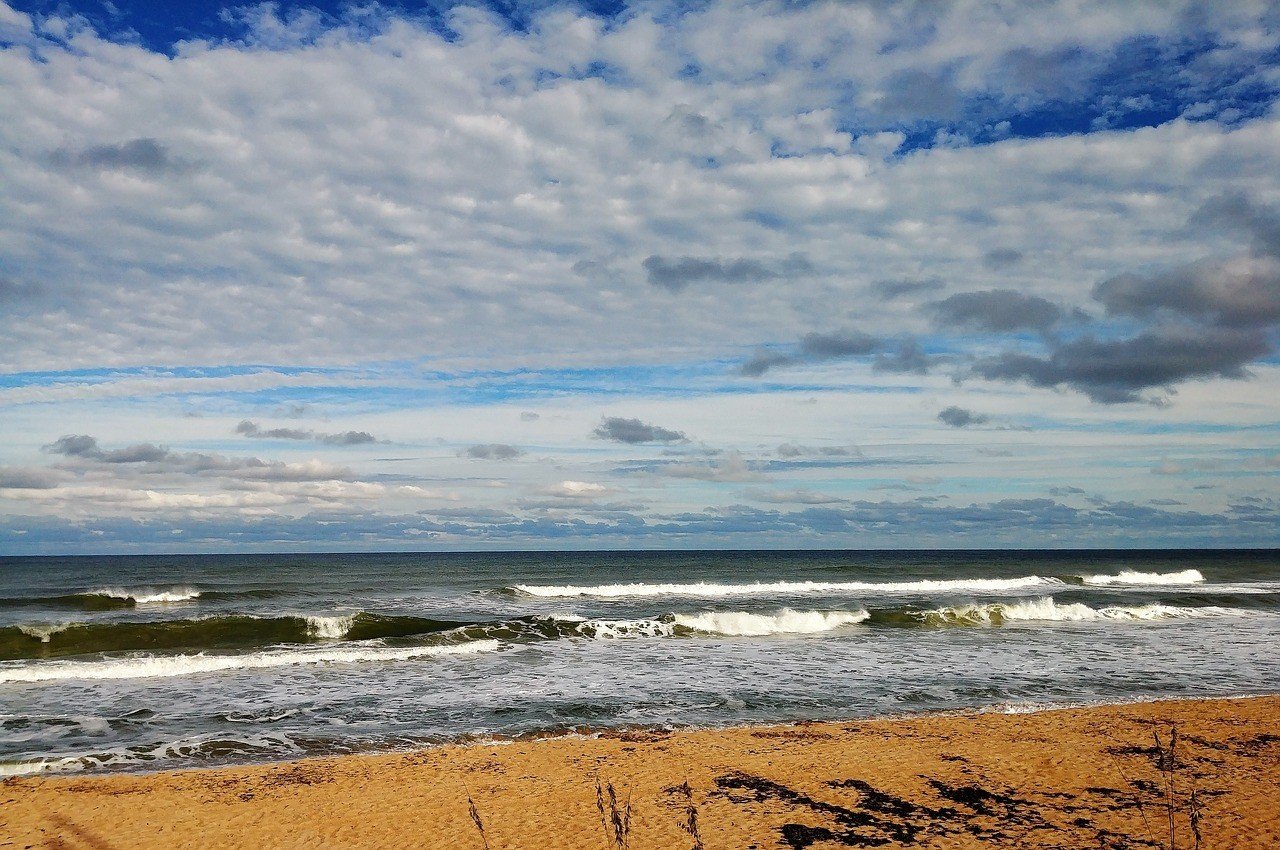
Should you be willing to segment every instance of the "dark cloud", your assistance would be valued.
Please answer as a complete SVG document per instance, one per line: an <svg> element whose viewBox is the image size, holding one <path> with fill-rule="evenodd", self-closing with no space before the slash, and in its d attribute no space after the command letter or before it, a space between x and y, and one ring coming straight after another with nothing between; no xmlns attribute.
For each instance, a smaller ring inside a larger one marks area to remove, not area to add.
<svg viewBox="0 0 1280 850"><path fill-rule="evenodd" d="M884 342L881 338L855 331L841 331L832 333L810 333L804 336L800 344L800 350L806 357L816 360L835 359L845 357L867 355L875 352Z"/></svg>
<svg viewBox="0 0 1280 850"><path fill-rule="evenodd" d="M1008 248L996 248L986 252L983 257L984 264L990 269L1003 269L1020 263L1024 257L1023 253L1017 250Z"/></svg>
<svg viewBox="0 0 1280 850"><path fill-rule="evenodd" d="M692 284L706 282L756 282L782 277L789 274L803 274L813 271L812 266L806 258L799 254L794 254L780 263L774 264L741 258L729 259L688 257L670 258L654 255L644 259L643 264L649 284L674 292L680 292Z"/></svg>
<svg viewBox="0 0 1280 850"><path fill-rule="evenodd" d="M1191 227L1212 229L1249 236L1253 250L1257 254L1280 257L1280 210L1272 206L1257 204L1244 193L1236 192L1223 194L1207 201L1190 219Z"/></svg>
<svg viewBox="0 0 1280 850"><path fill-rule="evenodd" d="M142 443L115 450L102 450L95 437L85 435L66 435L43 448L47 452L104 464L137 465L143 474L175 473L214 476L252 480L300 482L313 481L352 480L352 470L316 461L289 463L263 460L255 457L237 457L195 452L178 452L150 443Z"/></svg>
<svg viewBox="0 0 1280 850"><path fill-rule="evenodd" d="M900 120L926 118L937 120L950 120L958 117L965 95L956 87L951 70L904 69L891 75L884 83L883 92L874 102L875 108L887 118Z"/></svg>
<svg viewBox="0 0 1280 850"><path fill-rule="evenodd" d="M931 368L943 360L941 356L927 354L916 340L905 340L895 350L877 355L873 363L873 370L877 372L900 374L927 374Z"/></svg>
<svg viewBox="0 0 1280 850"><path fill-rule="evenodd" d="M524 452L517 447L512 445L495 443L474 445L466 449L466 455L472 459L505 460L516 458Z"/></svg>
<svg viewBox="0 0 1280 850"><path fill-rule="evenodd" d="M279 439L292 440L312 440L313 432L309 430L284 428L264 429L257 424L249 420L243 420L235 427L235 433L251 438Z"/></svg>
<svg viewBox="0 0 1280 850"><path fill-rule="evenodd" d="M1061 308L1046 299L1012 290L988 290L984 291L960 293L929 305L927 309L941 325L979 331L1004 332L1023 330L1046 331L1063 317Z"/></svg>
<svg viewBox="0 0 1280 850"><path fill-rule="evenodd" d="M76 151L60 148L50 156L56 165L108 170L135 170L145 172L158 173L183 169L186 164L174 158L163 144L152 138L138 138L120 143L95 145Z"/></svg>
<svg viewBox="0 0 1280 850"><path fill-rule="evenodd" d="M796 358L780 352L762 350L758 350L751 357L739 367L739 374L748 377L760 377L773 368L792 364L797 362Z"/></svg>
<svg viewBox="0 0 1280 850"><path fill-rule="evenodd" d="M596 438L629 444L686 442L688 438L684 433L643 422L636 418L605 417L592 433Z"/></svg>
<svg viewBox="0 0 1280 850"><path fill-rule="evenodd" d="M334 433L322 433L307 429L287 428L277 428L265 429L250 420L243 420L235 427L235 433L254 439L274 439L303 441L312 440L329 445L349 446L376 443L377 439L370 433L363 431L349 431Z"/></svg>
<svg viewBox="0 0 1280 850"><path fill-rule="evenodd" d="M40 490L51 489L57 486L61 479L54 471L44 469L20 467L0 467L0 489L25 489Z"/></svg>
<svg viewBox="0 0 1280 850"><path fill-rule="evenodd" d="M749 377L760 377L773 368L808 361L822 361L847 357L870 355L885 343L883 339L854 330L841 330L828 333L808 333L799 341L797 355L761 349L739 367L740 374Z"/></svg>
<svg viewBox="0 0 1280 850"><path fill-rule="evenodd" d="M540 416L538 413L530 411L525 411L520 414L520 420L523 422L531 422L539 420Z"/></svg>
<svg viewBox="0 0 1280 850"><path fill-rule="evenodd" d="M1184 380L1218 377L1243 378L1246 364L1271 352L1271 346L1265 334L1255 331L1210 328L1193 330L1162 330L1145 332L1129 339L1103 340L1089 335L1066 343L1055 343L1047 358L1010 352L977 361L972 368L975 375L994 380L1021 381L1040 387L1068 386L1086 394L1095 401L1108 404L1140 401L1143 390L1170 386Z"/></svg>
<svg viewBox="0 0 1280 850"><path fill-rule="evenodd" d="M872 291L884 299L889 300L909 295L940 290L945 285L941 279L936 277L921 279L885 280L874 283L871 287Z"/></svg>
<svg viewBox="0 0 1280 850"><path fill-rule="evenodd" d="M72 457L96 457L100 452L96 439L87 435L64 435L53 442L43 447L43 451Z"/></svg>
<svg viewBox="0 0 1280 850"><path fill-rule="evenodd" d="M376 438L367 431L352 431L317 435L321 443L329 445L338 445L345 446L369 444L377 442Z"/></svg>
<svg viewBox="0 0 1280 850"><path fill-rule="evenodd" d="M1173 315L1204 323L1240 328L1262 327L1280 323L1280 261L1271 257L1243 257L1225 261L1202 261L1150 276L1125 274L1101 282L1094 288L1093 296L1102 303L1109 315L1145 318Z"/></svg>
<svg viewBox="0 0 1280 850"><path fill-rule="evenodd" d="M949 406L938 413L937 418L944 423L954 428L962 428L972 425L983 424L990 421L990 417L956 406Z"/></svg>

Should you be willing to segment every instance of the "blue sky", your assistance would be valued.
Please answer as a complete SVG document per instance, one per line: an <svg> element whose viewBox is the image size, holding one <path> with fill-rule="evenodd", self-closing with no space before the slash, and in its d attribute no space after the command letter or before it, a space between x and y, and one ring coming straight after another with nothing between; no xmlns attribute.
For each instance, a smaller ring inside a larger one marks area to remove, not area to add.
<svg viewBox="0 0 1280 850"><path fill-rule="evenodd" d="M75 552L661 547L1276 546L1280 503L1280 8L1273 3L973 3L710 3L292 4L0 2L0 511L0 554Z"/></svg>

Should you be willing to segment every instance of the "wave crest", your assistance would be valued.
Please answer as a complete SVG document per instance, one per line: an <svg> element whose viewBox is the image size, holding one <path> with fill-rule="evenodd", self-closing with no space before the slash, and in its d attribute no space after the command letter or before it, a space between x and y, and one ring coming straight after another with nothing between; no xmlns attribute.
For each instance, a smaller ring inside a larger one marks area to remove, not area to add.
<svg viewBox="0 0 1280 850"><path fill-rule="evenodd" d="M1198 570L1189 569L1181 571L1166 573L1154 573L1125 570L1113 575L1087 575L1081 577L1083 584L1093 586L1128 585L1186 585L1204 582L1204 577Z"/></svg>
<svg viewBox="0 0 1280 850"><path fill-rule="evenodd" d="M291 650L249 653L237 655L205 655L149 656L91 661L53 661L34 666L0 668L0 682L19 682L28 683L67 680L89 680L154 678L247 669L260 669L303 664L383 662L496 651L500 645L495 639L455 645L396 648L366 646L320 650Z"/></svg>
<svg viewBox="0 0 1280 850"><path fill-rule="evenodd" d="M777 634L801 634L825 632L865 621L870 617L869 612L862 610L854 612L834 611L798 611L790 609L783 609L774 615L743 612L708 612L696 614L674 614L674 624L696 631L729 636L763 636Z"/></svg>
<svg viewBox="0 0 1280 850"><path fill-rule="evenodd" d="M741 584L707 583L636 583L587 586L515 585L507 589L520 594L541 598L587 597L607 598L671 596L702 597L724 597L737 595L798 594L829 592L855 592L897 594L951 592L993 592L1062 585L1060 579L1035 576L1026 576L1009 579L969 579L923 580L907 582L839 582L801 581L762 582Z"/></svg>

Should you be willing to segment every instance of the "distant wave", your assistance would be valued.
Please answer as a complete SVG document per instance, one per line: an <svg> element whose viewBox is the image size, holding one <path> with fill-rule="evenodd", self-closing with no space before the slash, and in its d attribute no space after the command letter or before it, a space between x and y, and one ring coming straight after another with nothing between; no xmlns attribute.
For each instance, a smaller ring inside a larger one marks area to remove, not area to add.
<svg viewBox="0 0 1280 850"><path fill-rule="evenodd" d="M711 583L666 583L658 584L638 583L585 586L565 585L515 585L506 589L519 594L541 598L593 597L600 598L653 597L659 596L724 597L739 595L796 594L831 592L902 593L967 592L994 592L1063 585L1060 579L1034 576L1005 579L922 580L907 582L822 582L818 581L766 582L735 584Z"/></svg>
<svg viewBox="0 0 1280 850"><path fill-rule="evenodd" d="M356 646L328 649L304 649L278 650L231 655L188 655L115 658L97 661L54 661L28 666L0 668L0 682L39 682L65 680L89 680L155 678L234 670L270 668L304 664L385 662L454 655L466 655L498 650L499 641L489 640L454 645L395 648L370 646Z"/></svg>
<svg viewBox="0 0 1280 850"><path fill-rule="evenodd" d="M893 612L907 620L933 626L964 625L1000 625L1007 622L1056 621L1152 621L1229 616L1247 616L1256 612L1214 606L1194 607L1176 606L1154 603L1137 606L1113 606L1096 608L1080 603L1057 603L1050 597L997 603L953 606L930 610L910 612Z"/></svg>
<svg viewBox="0 0 1280 850"><path fill-rule="evenodd" d="M293 616L259 617L238 615L142 622L27 624L0 628L0 659L42 658L131 650L236 648L289 643L308 643L317 640L366 640L378 638L406 637L455 629L467 623L406 616L388 616L359 612L340 616Z"/></svg>
<svg viewBox="0 0 1280 850"><path fill-rule="evenodd" d="M1088 575L1080 577L1085 585L1098 586L1123 585L1186 585L1200 583L1205 580L1203 575L1196 569L1188 569L1182 571L1166 573L1148 573L1126 570L1114 575Z"/></svg>

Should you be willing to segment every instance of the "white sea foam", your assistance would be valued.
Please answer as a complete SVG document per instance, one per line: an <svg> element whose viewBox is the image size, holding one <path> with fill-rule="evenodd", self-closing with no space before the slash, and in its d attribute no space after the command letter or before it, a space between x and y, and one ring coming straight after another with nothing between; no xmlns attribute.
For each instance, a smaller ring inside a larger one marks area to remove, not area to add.
<svg viewBox="0 0 1280 850"><path fill-rule="evenodd" d="M306 616L308 633L312 636L323 639L343 639L354 623L355 615L346 615L344 616Z"/></svg>
<svg viewBox="0 0 1280 850"><path fill-rule="evenodd" d="M1186 585L1204 582L1204 576L1196 569L1188 569L1179 572L1163 573L1148 573L1126 570L1114 575L1095 575L1081 576L1084 584L1097 586L1120 585Z"/></svg>
<svg viewBox="0 0 1280 850"><path fill-rule="evenodd" d="M0 667L0 682L42 682L46 681L151 678L233 670L267 668L301 664L382 662L496 651L500 645L497 640L483 640L458 645L397 648L358 646L320 650L312 649L265 651L235 655L206 655L202 653L191 655L130 657L87 662L73 661L50 661Z"/></svg>
<svg viewBox="0 0 1280 850"><path fill-rule="evenodd" d="M853 612L833 611L801 611L783 609L774 615L743 612L708 612L696 614L676 614L673 619L677 625L698 631L730 636L761 636L777 634L792 634L819 633L862 622L871 615L865 610Z"/></svg>
<svg viewBox="0 0 1280 850"><path fill-rule="evenodd" d="M668 596L721 597L740 595L797 594L831 592L854 592L896 594L950 592L994 592L1063 585L1059 579L1035 576L1005 579L922 580L909 582L828 582L812 581L733 584L708 583L662 584L635 583L587 586L562 586L516 585L513 589L521 593L542 598L585 597L611 598Z"/></svg>
<svg viewBox="0 0 1280 850"><path fill-rule="evenodd" d="M51 639L52 635L65 630L70 627L71 623L61 623L59 624L19 624L17 627L19 631L31 637L39 639L43 643L49 643Z"/></svg>
<svg viewBox="0 0 1280 850"><path fill-rule="evenodd" d="M176 587L165 589L144 588L136 589L112 587L94 589L90 594L122 599L131 599L136 605L157 604L168 604L184 602L198 598L201 594L198 589L187 587Z"/></svg>
<svg viewBox="0 0 1280 850"><path fill-rule="evenodd" d="M1095 621L1099 620L1144 621L1248 615L1248 611L1213 606L1199 607L1182 607L1154 603L1137 606L1111 606L1096 609L1081 603L1058 604L1050 597L1012 602L953 606L922 612L920 616L927 622L942 624L993 624L1022 621Z"/></svg>
<svg viewBox="0 0 1280 850"><path fill-rule="evenodd" d="M634 620L583 620L579 629L583 634L597 638L610 639L633 637L669 637L675 634L675 622L652 619L636 619Z"/></svg>

